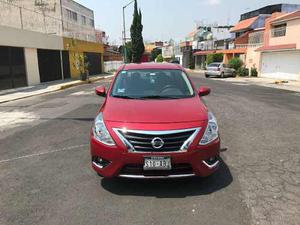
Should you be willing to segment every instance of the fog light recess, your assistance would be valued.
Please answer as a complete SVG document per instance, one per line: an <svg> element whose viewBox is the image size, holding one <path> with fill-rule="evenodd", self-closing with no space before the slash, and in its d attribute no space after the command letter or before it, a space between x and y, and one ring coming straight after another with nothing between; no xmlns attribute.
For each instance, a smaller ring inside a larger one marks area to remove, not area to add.
<svg viewBox="0 0 300 225"><path fill-rule="evenodd" d="M101 169L102 169L106 167L110 164L110 161L109 161L97 156L93 156L92 159L92 163L97 167Z"/></svg>
<svg viewBox="0 0 300 225"><path fill-rule="evenodd" d="M203 160L203 162L207 167L212 168L217 167L220 162L218 157L217 156L215 157L210 157L209 159L205 160Z"/></svg>

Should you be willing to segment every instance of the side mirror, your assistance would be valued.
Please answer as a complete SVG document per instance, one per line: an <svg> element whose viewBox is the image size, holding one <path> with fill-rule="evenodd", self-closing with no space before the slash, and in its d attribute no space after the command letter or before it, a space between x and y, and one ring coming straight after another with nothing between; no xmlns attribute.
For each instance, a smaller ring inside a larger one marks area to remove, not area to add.
<svg viewBox="0 0 300 225"><path fill-rule="evenodd" d="M98 96L105 97L106 97L106 88L103 86L98 86L100 87L96 87L95 92Z"/></svg>
<svg viewBox="0 0 300 225"><path fill-rule="evenodd" d="M209 95L211 91L211 89L207 87L203 86L204 87L200 87L198 91L198 94L200 97Z"/></svg>

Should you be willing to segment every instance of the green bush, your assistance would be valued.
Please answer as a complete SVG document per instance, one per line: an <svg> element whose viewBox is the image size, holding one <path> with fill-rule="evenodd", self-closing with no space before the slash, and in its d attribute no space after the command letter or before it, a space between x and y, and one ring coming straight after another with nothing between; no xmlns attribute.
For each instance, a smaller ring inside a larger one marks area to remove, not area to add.
<svg viewBox="0 0 300 225"><path fill-rule="evenodd" d="M160 63L164 61L164 59L162 55L163 54L159 54L156 58L156 62Z"/></svg>
<svg viewBox="0 0 300 225"><path fill-rule="evenodd" d="M231 59L230 59L228 63L229 66L237 71L242 67L243 63L243 62L240 58L236 57Z"/></svg>
<svg viewBox="0 0 300 225"><path fill-rule="evenodd" d="M257 69L253 67L251 69L251 77L257 77L258 75Z"/></svg>
<svg viewBox="0 0 300 225"><path fill-rule="evenodd" d="M241 67L237 70L237 74L242 77L250 76L249 75L249 69L245 67Z"/></svg>
<svg viewBox="0 0 300 225"><path fill-rule="evenodd" d="M154 60L156 59L158 55L162 54L162 49L156 48L154 48L151 52L150 60L152 61L156 61Z"/></svg>
<svg viewBox="0 0 300 225"><path fill-rule="evenodd" d="M206 60L206 64L208 65L214 62L222 62L223 60L223 53L215 53L213 54L208 54Z"/></svg>

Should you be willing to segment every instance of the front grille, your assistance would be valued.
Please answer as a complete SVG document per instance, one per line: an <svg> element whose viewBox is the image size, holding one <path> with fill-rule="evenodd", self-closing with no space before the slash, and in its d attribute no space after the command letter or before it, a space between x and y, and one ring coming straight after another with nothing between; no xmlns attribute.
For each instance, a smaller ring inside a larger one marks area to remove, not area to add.
<svg viewBox="0 0 300 225"><path fill-rule="evenodd" d="M194 129L163 131L129 131L117 130L119 133L119 135L122 135L123 140L129 149L136 152L172 152L177 151L186 150L191 143L194 138L200 129L196 128ZM164 142L162 148L154 148L152 142L154 138L158 138Z"/></svg>
<svg viewBox="0 0 300 225"><path fill-rule="evenodd" d="M193 170L190 164L176 164L172 165L172 169L170 170L162 170L146 171L143 169L143 165L134 164L131 164L124 166L121 170L119 174L122 175L134 175L153 176L164 176L177 175L192 174L193 172Z"/></svg>

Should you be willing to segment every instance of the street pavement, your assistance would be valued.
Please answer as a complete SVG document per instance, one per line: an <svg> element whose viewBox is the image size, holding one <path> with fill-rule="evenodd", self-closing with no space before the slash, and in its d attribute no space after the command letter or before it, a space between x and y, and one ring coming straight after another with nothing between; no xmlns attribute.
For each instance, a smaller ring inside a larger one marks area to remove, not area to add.
<svg viewBox="0 0 300 225"><path fill-rule="evenodd" d="M109 180L100 178L91 168L89 150L89 131L97 111L103 100L94 94L94 86L102 84L109 85L109 79L92 84L88 84L68 89L63 91L16 101L0 104L0 225L17 224L33 225L80 224L88 225L99 224L115 224L165 224L252 225L300 225L300 138L300 93L246 84L225 82L221 79L205 79L202 74L194 74L190 76L197 86L204 85L212 87L212 94L204 99L209 108L214 112L219 122L223 149L227 149L222 155L223 162L221 167L212 177L178 180L152 181L130 180Z"/></svg>

